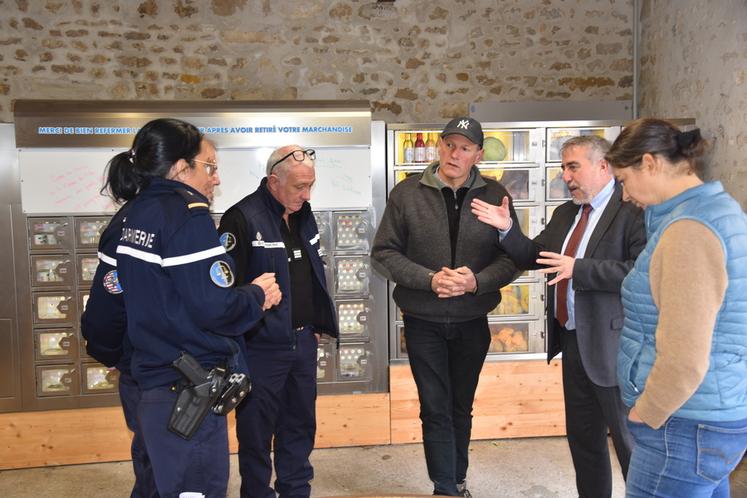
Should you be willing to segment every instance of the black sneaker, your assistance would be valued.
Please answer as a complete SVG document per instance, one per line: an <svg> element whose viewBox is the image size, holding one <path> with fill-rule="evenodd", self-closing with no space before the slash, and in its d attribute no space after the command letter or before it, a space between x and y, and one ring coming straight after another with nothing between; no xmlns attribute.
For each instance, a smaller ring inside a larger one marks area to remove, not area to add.
<svg viewBox="0 0 747 498"><path fill-rule="evenodd" d="M459 496L466 498L472 498L472 496L466 486L466 481L463 482L456 485Z"/></svg>

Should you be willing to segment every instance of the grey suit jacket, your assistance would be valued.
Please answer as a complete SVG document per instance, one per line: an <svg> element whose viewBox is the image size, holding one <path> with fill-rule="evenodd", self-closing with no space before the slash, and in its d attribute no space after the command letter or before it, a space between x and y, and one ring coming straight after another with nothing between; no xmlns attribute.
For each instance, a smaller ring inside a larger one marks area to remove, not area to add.
<svg viewBox="0 0 747 498"><path fill-rule="evenodd" d="M612 196L593 231L583 257L576 260L573 272L573 288L575 292L575 312L577 340L582 361L587 374L594 384L605 387L616 386L616 361L619 344L619 337L623 322L623 311L620 298L620 288L623 279L632 268L635 260L647 243L642 211L631 203L622 201L622 187L616 183ZM557 207L544 231L532 240L522 234L520 228L515 223L500 243L520 270L536 269L542 267L536 263L540 251L561 252L562 246L580 207L569 201ZM548 343L547 358L548 362L561 351L560 325L555 318L555 286L548 286L546 297Z"/></svg>

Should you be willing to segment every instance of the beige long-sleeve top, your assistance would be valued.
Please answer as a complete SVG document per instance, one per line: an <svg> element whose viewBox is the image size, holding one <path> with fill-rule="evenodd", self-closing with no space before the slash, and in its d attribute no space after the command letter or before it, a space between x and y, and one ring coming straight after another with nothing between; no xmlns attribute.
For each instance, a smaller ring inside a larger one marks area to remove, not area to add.
<svg viewBox="0 0 747 498"><path fill-rule="evenodd" d="M675 222L664 231L652 255L649 278L654 302L660 312L656 333L656 358L645 385L644 391L635 404L636 412L647 425L657 429L679 408L689 399L703 381L709 366L712 336L717 314L722 304L728 282L724 252L719 239L709 228L699 222L691 220L681 220Z"/></svg>

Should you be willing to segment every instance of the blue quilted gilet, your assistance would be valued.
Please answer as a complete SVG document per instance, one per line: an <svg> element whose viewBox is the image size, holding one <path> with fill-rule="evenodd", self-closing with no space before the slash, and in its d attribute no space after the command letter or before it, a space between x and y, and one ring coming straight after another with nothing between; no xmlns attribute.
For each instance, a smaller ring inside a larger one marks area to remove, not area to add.
<svg viewBox="0 0 747 498"><path fill-rule="evenodd" d="M713 334L709 368L702 383L691 397L674 415L681 418L709 421L732 421L747 418L747 217L737 202L724 191L720 182L710 182L688 190L660 204L648 207L645 211L648 240L646 248L639 256L631 273L624 279L621 293L625 314L625 319L618 356L617 373L622 396L626 405L632 406L643 391L656 354L656 331L658 320L658 311L654 303L650 286L649 271L651 257L664 230L675 221L683 219L695 220L710 228L720 240L725 254L728 285L722 306L718 313ZM698 306L698 295L692 295L692 305Z"/></svg>

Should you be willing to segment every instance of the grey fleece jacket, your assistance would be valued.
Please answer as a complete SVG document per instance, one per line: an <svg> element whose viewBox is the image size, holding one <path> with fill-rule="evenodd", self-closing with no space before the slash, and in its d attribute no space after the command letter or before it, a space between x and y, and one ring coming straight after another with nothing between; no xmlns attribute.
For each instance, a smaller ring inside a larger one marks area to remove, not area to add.
<svg viewBox="0 0 747 498"><path fill-rule="evenodd" d="M448 298L440 298L430 289L433 274L451 265L451 247L445 201L435 177L438 161L427 167L423 173L406 178L392 189L382 220L375 236L371 255L374 268L396 284L393 294L394 300L406 315L438 323L466 321L483 317L500 303L500 288L510 283L519 273L498 242L498 233L494 228L481 222L471 213L470 204L475 197L494 204L500 203L503 197L509 195L501 184L491 179L482 177L474 166L475 180L466 195L461 209L454 267L468 266L475 275L477 282L477 293ZM512 203L510 209L514 223L518 224Z"/></svg>

